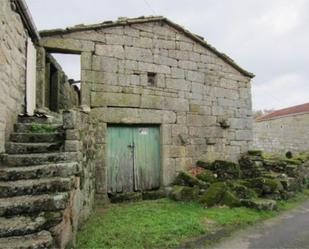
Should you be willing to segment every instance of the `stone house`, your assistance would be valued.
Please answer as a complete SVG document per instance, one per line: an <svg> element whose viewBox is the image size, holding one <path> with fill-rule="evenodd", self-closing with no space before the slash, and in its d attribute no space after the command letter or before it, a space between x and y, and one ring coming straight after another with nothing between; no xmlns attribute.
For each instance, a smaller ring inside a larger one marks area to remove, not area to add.
<svg viewBox="0 0 309 249"><path fill-rule="evenodd" d="M1 27L0 34L6 41L6 46L1 43L0 56L1 60L0 84L4 84L5 94L0 93L0 101L6 104L0 130L6 138L1 140L3 153L0 160L0 220L7 229L0 231L0 247L8 246L12 248L19 243L49 247L54 246L62 248L74 238L78 227L90 214L95 201L106 201L108 194L118 192L145 191L161 188L170 184L178 172L191 166L202 157L212 160L219 158L236 161L241 153L247 151L252 144L251 79L254 75L239 67L232 59L216 50L202 38L163 17L122 18L93 25L79 25L69 28L44 31L37 33L29 12L23 0L5 1L0 10L7 29ZM81 59L81 89L78 93L72 86L57 61L53 57L51 53L79 54ZM16 119L18 112L27 114ZM13 95L11 103L6 99ZM12 223L18 224L11 230Z"/></svg>
<svg viewBox="0 0 309 249"><path fill-rule="evenodd" d="M251 124L251 107L250 80L253 75L242 69L225 55L217 51L200 37L193 34L176 24L163 17L143 17L134 19L121 18L115 22L106 22L94 25L80 25L62 30L41 31L41 45L49 52L62 51L81 54L81 103L83 107L88 109L91 116L98 120L98 125L102 130L97 138L102 144L102 152L110 147L106 144L111 127L120 124L124 127L135 125L137 129L148 125L160 131L159 143L161 147L161 182L165 185L171 182L177 171L193 165L198 158L206 154L210 159L221 158L236 160L240 153L246 150L252 141ZM102 155L102 160L100 168L101 180L104 184L105 175L101 171L110 166L108 157ZM139 160L148 160L146 157ZM100 188L105 189L105 185Z"/></svg>
<svg viewBox="0 0 309 249"><path fill-rule="evenodd" d="M253 124L253 147L270 152L285 152L289 151L294 152L299 152L304 151L309 149L309 130L308 126L309 122L309 103L299 105L290 107L278 110L266 115L260 117L255 120Z"/></svg>

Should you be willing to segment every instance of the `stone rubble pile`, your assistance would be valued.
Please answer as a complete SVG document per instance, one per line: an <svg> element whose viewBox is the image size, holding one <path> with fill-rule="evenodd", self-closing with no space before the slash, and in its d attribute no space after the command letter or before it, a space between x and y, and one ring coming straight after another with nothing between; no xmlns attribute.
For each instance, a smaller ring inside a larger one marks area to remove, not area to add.
<svg viewBox="0 0 309 249"><path fill-rule="evenodd" d="M261 210L273 210L277 208L276 200L289 199L304 188L309 188L309 159L294 159L270 157L265 157L261 151L250 151L242 155L238 164L232 162L219 160L212 162L197 161L195 168L188 171L181 171L176 178L169 192L169 197L174 200L179 201L198 201L207 207L211 207L217 205L224 205L232 207L244 206Z"/></svg>

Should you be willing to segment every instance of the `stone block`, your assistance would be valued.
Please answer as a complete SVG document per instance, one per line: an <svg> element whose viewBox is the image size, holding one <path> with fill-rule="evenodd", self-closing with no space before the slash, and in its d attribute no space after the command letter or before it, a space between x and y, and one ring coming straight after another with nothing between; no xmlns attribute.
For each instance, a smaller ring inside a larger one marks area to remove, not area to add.
<svg viewBox="0 0 309 249"><path fill-rule="evenodd" d="M153 56L151 50L151 49L138 48L132 47L126 47L125 50L125 58L130 60L134 60L146 62L153 62Z"/></svg>
<svg viewBox="0 0 309 249"><path fill-rule="evenodd" d="M105 36L106 40L106 44L117 45L123 45L132 46L133 44L133 37L127 36L116 34L106 34Z"/></svg>
<svg viewBox="0 0 309 249"><path fill-rule="evenodd" d="M155 55L154 58L154 63L158 64L159 65L163 65L177 67L178 63L177 60L164 56L159 55Z"/></svg>
<svg viewBox="0 0 309 249"><path fill-rule="evenodd" d="M197 64L198 63L190 61L184 60L179 60L178 65L181 68L187 70L196 70L198 69Z"/></svg>
<svg viewBox="0 0 309 249"><path fill-rule="evenodd" d="M243 141L241 140L250 141L252 140L252 132L249 130L236 130L235 136L236 134L236 140Z"/></svg>
<svg viewBox="0 0 309 249"><path fill-rule="evenodd" d="M40 41L40 45L54 52L64 52L62 51L71 52L91 52L95 50L95 47L94 42L90 41L82 40L78 40L66 38L61 38L45 37L47 38L42 38Z"/></svg>
<svg viewBox="0 0 309 249"><path fill-rule="evenodd" d="M176 43L176 48L182 51L193 51L193 43L179 41L177 42Z"/></svg>
<svg viewBox="0 0 309 249"><path fill-rule="evenodd" d="M71 110L69 111L64 111L63 114L63 125L64 129L73 129L77 128L78 122L78 115L76 111Z"/></svg>
<svg viewBox="0 0 309 249"><path fill-rule="evenodd" d="M172 126L172 135L173 137L177 137L181 134L187 134L188 132L188 127L184 124L185 125L175 124L173 125Z"/></svg>
<svg viewBox="0 0 309 249"><path fill-rule="evenodd" d="M186 151L185 146L181 146L171 145L169 146L164 146L163 149L166 149L169 157L172 158L181 158L186 156Z"/></svg>
<svg viewBox="0 0 309 249"><path fill-rule="evenodd" d="M140 95L133 94L115 93L108 93L92 92L91 95L91 106L93 107L108 106L112 106L135 107L139 107L141 102L141 98Z"/></svg>
<svg viewBox="0 0 309 249"><path fill-rule="evenodd" d="M141 98L141 106L142 108L157 109L162 109L164 104L164 97L160 96L144 95L142 95Z"/></svg>
<svg viewBox="0 0 309 249"><path fill-rule="evenodd" d="M188 51L174 50L169 50L169 57L179 60L182 60L189 61L189 53Z"/></svg>
<svg viewBox="0 0 309 249"><path fill-rule="evenodd" d="M183 79L179 79L167 78L166 81L166 87L169 88L177 90L190 91L191 87L191 82Z"/></svg>
<svg viewBox="0 0 309 249"><path fill-rule="evenodd" d="M171 70L171 77L173 78L184 79L185 77L185 71L182 69L180 69L176 67L172 67Z"/></svg>
<svg viewBox="0 0 309 249"><path fill-rule="evenodd" d="M189 105L188 100L185 99L175 98L166 97L164 103L164 109L168 110L177 111L188 111L189 109Z"/></svg>
<svg viewBox="0 0 309 249"><path fill-rule="evenodd" d="M176 176L176 169L175 164L175 160L176 159L165 157L163 152L162 169L162 180L163 186L167 186L171 184L174 180Z"/></svg>
<svg viewBox="0 0 309 249"><path fill-rule="evenodd" d="M64 148L66 152L78 152L80 149L80 141L76 140L67 140L66 139Z"/></svg>
<svg viewBox="0 0 309 249"><path fill-rule="evenodd" d="M67 129L65 132L65 139L68 140L79 140L80 138L80 134L78 130L76 129Z"/></svg>
<svg viewBox="0 0 309 249"><path fill-rule="evenodd" d="M136 38L133 38L134 47L143 48L147 48L152 49L153 47L153 40L151 38L145 37L140 37Z"/></svg>
<svg viewBox="0 0 309 249"><path fill-rule="evenodd" d="M186 79L192 81L197 82L204 83L204 73L195 71L187 71L186 74Z"/></svg>
<svg viewBox="0 0 309 249"><path fill-rule="evenodd" d="M81 55L81 69L84 70L91 70L92 68L92 53L90 52L82 52Z"/></svg>
<svg viewBox="0 0 309 249"><path fill-rule="evenodd" d="M162 124L161 127L161 144L164 145L171 145L172 141L172 127L173 126L169 125Z"/></svg>
<svg viewBox="0 0 309 249"><path fill-rule="evenodd" d="M125 58L124 57L124 50L123 46L119 45L112 45L96 44L95 51L96 54L98 55L102 55L107 57L111 57L121 59Z"/></svg>
<svg viewBox="0 0 309 249"><path fill-rule="evenodd" d="M175 49L176 47L176 42L171 40L155 39L154 38L153 45L156 48L171 49Z"/></svg>
<svg viewBox="0 0 309 249"><path fill-rule="evenodd" d="M171 124L176 122L176 113L172 111L163 111L162 113L161 111L162 123Z"/></svg>

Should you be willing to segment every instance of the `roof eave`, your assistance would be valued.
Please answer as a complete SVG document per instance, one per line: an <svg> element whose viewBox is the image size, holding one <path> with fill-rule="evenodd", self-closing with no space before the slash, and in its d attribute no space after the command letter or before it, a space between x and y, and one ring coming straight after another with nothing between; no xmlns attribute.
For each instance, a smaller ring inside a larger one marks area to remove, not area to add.
<svg viewBox="0 0 309 249"><path fill-rule="evenodd" d="M30 12L25 1L26 0L15 0L17 10L21 17L21 18L29 33L29 34L34 41L39 41L40 39L40 35L37 29Z"/></svg>

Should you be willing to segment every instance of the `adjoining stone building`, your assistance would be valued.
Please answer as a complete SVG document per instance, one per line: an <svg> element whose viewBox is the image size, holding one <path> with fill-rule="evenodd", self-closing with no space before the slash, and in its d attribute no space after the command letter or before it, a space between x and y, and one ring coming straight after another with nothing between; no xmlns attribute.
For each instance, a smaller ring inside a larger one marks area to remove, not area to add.
<svg viewBox="0 0 309 249"><path fill-rule="evenodd" d="M1 8L1 16L7 24L0 34L7 42L6 47L1 43L0 57L2 62L0 76L1 84L5 84L5 95L0 92L0 101L6 103L4 113L11 114L2 116L0 130L7 138L1 140L1 151L6 151L0 158L0 219L9 228L12 221L19 224L12 231L0 233L0 245L11 243L35 243L47 248L53 245L62 248L74 237L78 227L90 215L95 201L107 200L107 193L151 190L166 186L172 182L178 171L191 167L201 156L211 160L218 159L237 160L241 153L247 151L252 144L251 79L254 75L241 68L227 56L219 52L202 38L163 17L122 18L93 25L79 25L69 28L43 31L38 34L23 0L5 1ZM79 54L81 59L81 92L74 89L51 53ZM26 40L29 33L32 40L30 51L26 53ZM18 113L24 113L26 117L20 117L12 129ZM14 105L7 101L8 96L14 96ZM31 228L23 225L31 218ZM19 94L14 93L17 82L19 85ZM49 111L47 115L42 116L42 110ZM11 236L18 236L13 240L6 240ZM24 23L19 17L27 16ZM26 64L26 54L31 55Z"/></svg>
<svg viewBox="0 0 309 249"><path fill-rule="evenodd" d="M309 102L304 104L290 107L278 110L266 115L260 117L255 120L253 126L253 147L259 149L264 150L270 152L285 152L289 151L294 152L299 152L304 151L309 149Z"/></svg>

